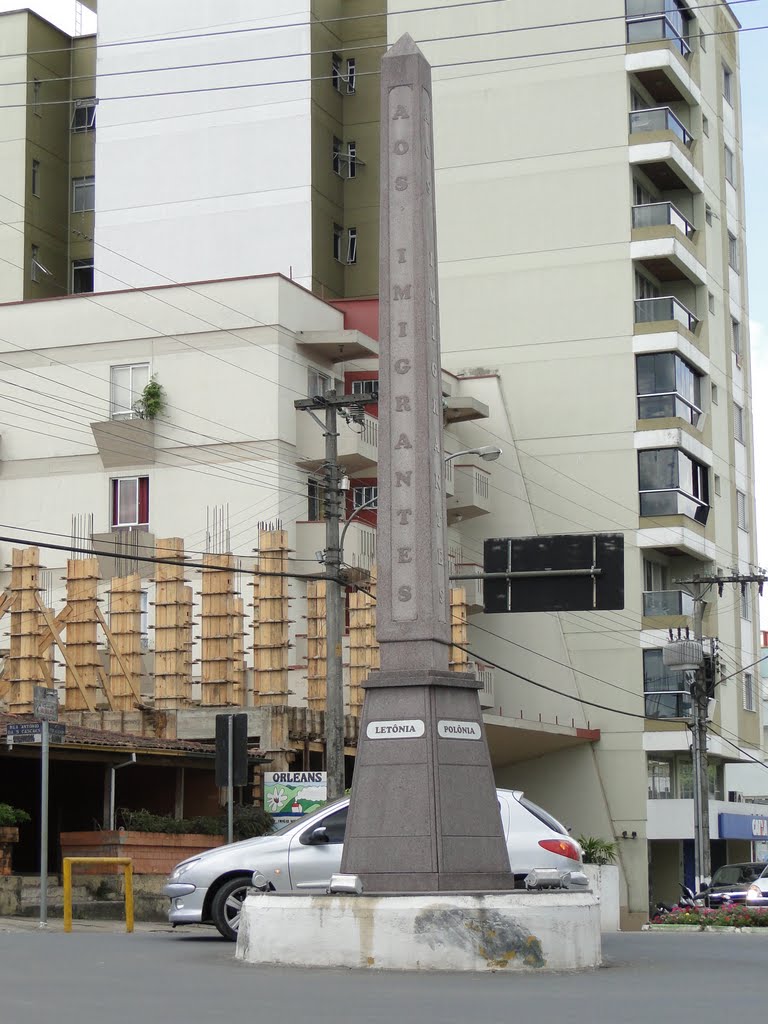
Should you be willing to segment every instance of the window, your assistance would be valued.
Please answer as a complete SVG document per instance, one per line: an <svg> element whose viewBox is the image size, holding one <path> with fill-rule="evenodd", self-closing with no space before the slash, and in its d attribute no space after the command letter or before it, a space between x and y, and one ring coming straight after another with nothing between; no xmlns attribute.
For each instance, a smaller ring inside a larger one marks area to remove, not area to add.
<svg viewBox="0 0 768 1024"><path fill-rule="evenodd" d="M340 262L343 262L342 241L344 232L342 226L334 223L333 228L333 258Z"/></svg>
<svg viewBox="0 0 768 1024"><path fill-rule="evenodd" d="M752 673L745 673L743 681L743 706L746 711L754 712L756 709L755 703L754 680Z"/></svg>
<svg viewBox="0 0 768 1024"><path fill-rule="evenodd" d="M751 595L747 585L743 585L740 592L740 618L746 621L751 621Z"/></svg>
<svg viewBox="0 0 768 1024"><path fill-rule="evenodd" d="M356 142L351 141L347 143L347 177L352 178L356 177L357 162L356 151Z"/></svg>
<svg viewBox="0 0 768 1024"><path fill-rule="evenodd" d="M657 198L642 184L635 179L633 182L633 197L634 205L638 206L643 205L648 205L657 202Z"/></svg>
<svg viewBox="0 0 768 1024"><path fill-rule="evenodd" d="M324 828L328 844L341 844L344 840L348 810L346 806L319 821L315 820L310 828L303 833L300 841L305 845L313 843L312 836L316 829Z"/></svg>
<svg viewBox="0 0 768 1024"><path fill-rule="evenodd" d="M725 144L724 151L725 179L731 184L735 186L735 157L733 151Z"/></svg>
<svg viewBox="0 0 768 1024"><path fill-rule="evenodd" d="M666 566L643 557L643 563L644 591L649 593L662 591L666 589L667 577Z"/></svg>
<svg viewBox="0 0 768 1024"><path fill-rule="evenodd" d="M736 319L732 317L731 322L732 348L738 360L741 358L741 337L740 322Z"/></svg>
<svg viewBox="0 0 768 1024"><path fill-rule="evenodd" d="M746 494L738 489L736 493L737 519L738 528L743 531L747 532L749 528L748 512Z"/></svg>
<svg viewBox="0 0 768 1024"><path fill-rule="evenodd" d="M740 405L734 402L733 406L734 414L734 438L742 444L745 444L744 419L744 410Z"/></svg>
<svg viewBox="0 0 768 1024"><path fill-rule="evenodd" d="M357 486L353 488L352 497L353 509L358 509L367 506L372 510L377 509L377 502L378 488L375 484L371 486Z"/></svg>
<svg viewBox="0 0 768 1024"><path fill-rule="evenodd" d="M33 159L31 163L31 190L33 196L39 197L40 175L40 164L39 160Z"/></svg>
<svg viewBox="0 0 768 1024"><path fill-rule="evenodd" d="M647 450L638 452L639 467L640 515L653 517L667 515L685 515L701 523L706 523L709 511L709 489L707 468L681 450L670 448L669 449Z"/></svg>
<svg viewBox="0 0 768 1024"><path fill-rule="evenodd" d="M96 101L94 97L76 99L73 104L71 123L71 130L74 132L86 132L95 129Z"/></svg>
<svg viewBox="0 0 768 1024"><path fill-rule="evenodd" d="M33 113L37 116L42 116L41 103L41 81L36 78L33 80L32 91L32 107Z"/></svg>
<svg viewBox="0 0 768 1024"><path fill-rule="evenodd" d="M311 398L324 395L326 391L332 390L333 386L332 378L329 375L310 367L308 371L307 397Z"/></svg>
<svg viewBox="0 0 768 1024"><path fill-rule="evenodd" d="M356 228L348 228L347 255L346 263L355 265L357 257L357 232Z"/></svg>
<svg viewBox="0 0 768 1024"><path fill-rule="evenodd" d="M349 58L346 63L347 64L346 87L346 92L350 95L356 92L356 58Z"/></svg>
<svg viewBox="0 0 768 1024"><path fill-rule="evenodd" d="M672 779L673 762L671 758L648 757L648 799L669 799L673 798Z"/></svg>
<svg viewBox="0 0 768 1024"><path fill-rule="evenodd" d="M713 293L709 292L708 295L708 308L710 313L715 314L715 297Z"/></svg>
<svg viewBox="0 0 768 1024"><path fill-rule="evenodd" d="M110 367L110 419L131 419L137 416L134 408L150 378L149 369L149 363L119 365Z"/></svg>
<svg viewBox="0 0 768 1024"><path fill-rule="evenodd" d="M713 214L711 206L708 204L706 204L705 211L705 220L707 225L711 226L713 222Z"/></svg>
<svg viewBox="0 0 768 1024"><path fill-rule="evenodd" d="M740 260L739 243L737 237L728 232L728 261L729 265L736 273L740 273Z"/></svg>
<svg viewBox="0 0 768 1024"><path fill-rule="evenodd" d="M716 384L712 383L711 386L711 401L713 405L719 405L719 393L718 388Z"/></svg>
<svg viewBox="0 0 768 1024"><path fill-rule="evenodd" d="M657 285L641 274L636 272L635 277L635 297L639 300L659 297L660 291Z"/></svg>
<svg viewBox="0 0 768 1024"><path fill-rule="evenodd" d="M722 69L723 75L723 96L725 101L731 106L733 106L733 74L729 68L724 64Z"/></svg>
<svg viewBox="0 0 768 1024"><path fill-rule="evenodd" d="M720 497L721 491L721 479L719 475L715 474L714 477L714 490L716 495Z"/></svg>
<svg viewBox="0 0 768 1024"><path fill-rule="evenodd" d="M75 260L72 263L72 290L73 294L78 294L94 291L94 262L93 258Z"/></svg>
<svg viewBox="0 0 768 1024"><path fill-rule="evenodd" d="M643 671L645 702L645 713L647 717L659 719L668 718L688 718L691 711L690 686L689 673L672 671L663 664L663 650L659 648L643 650Z"/></svg>
<svg viewBox="0 0 768 1024"><path fill-rule="evenodd" d="M326 516L325 489L322 484L318 481L310 479L308 482L308 489L307 493L308 497L307 518L309 522L315 522L324 521Z"/></svg>
<svg viewBox="0 0 768 1024"><path fill-rule="evenodd" d="M149 525L149 477L127 477L112 480L112 511L111 520L113 528L118 528Z"/></svg>
<svg viewBox="0 0 768 1024"><path fill-rule="evenodd" d="M340 176L342 175L342 160L341 151L342 141L338 138L334 136L332 140L332 168L335 173Z"/></svg>
<svg viewBox="0 0 768 1024"><path fill-rule="evenodd" d="M339 54L335 53L331 55L331 62L332 66L331 71L332 88L340 93L342 90L342 80L343 78L341 70L342 66L342 60Z"/></svg>
<svg viewBox="0 0 768 1024"><path fill-rule="evenodd" d="M32 244L31 247L31 255L30 276L31 280L36 282L41 279L42 268L38 258L39 256L39 246Z"/></svg>
<svg viewBox="0 0 768 1024"><path fill-rule="evenodd" d="M696 426L701 416L701 375L675 353L655 353L636 357L638 406L638 419L679 417Z"/></svg>
<svg viewBox="0 0 768 1024"><path fill-rule="evenodd" d="M699 44L702 51L705 52L707 51L707 47L706 42L707 36L702 27L700 27L699 32Z"/></svg>
<svg viewBox="0 0 768 1024"><path fill-rule="evenodd" d="M370 394L377 398L379 394L379 379L369 379L367 380L353 380L351 383L351 394Z"/></svg>
<svg viewBox="0 0 768 1024"><path fill-rule="evenodd" d="M702 126L703 134L708 137L709 135L709 119L704 114L702 117Z"/></svg>
<svg viewBox="0 0 768 1024"><path fill-rule="evenodd" d="M73 178L72 183L72 208L73 212L82 212L94 210L95 204L95 178L92 176Z"/></svg>

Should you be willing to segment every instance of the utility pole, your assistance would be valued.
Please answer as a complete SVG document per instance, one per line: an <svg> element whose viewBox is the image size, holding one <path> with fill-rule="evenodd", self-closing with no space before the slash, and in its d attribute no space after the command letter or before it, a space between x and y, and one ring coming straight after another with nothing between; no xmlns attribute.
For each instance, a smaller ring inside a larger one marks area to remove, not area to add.
<svg viewBox="0 0 768 1024"><path fill-rule="evenodd" d="M695 873L697 890L710 881L711 870L709 811L709 782L707 746L709 701L711 696L705 663L703 659L695 670L693 682L691 686L692 710L691 722L694 811ZM688 587L694 603L694 639L703 645L703 619L706 606L705 595L715 585L721 597L725 583L738 584L742 589L751 583L758 583L760 594L768 578L764 572L759 573L706 576L695 575L690 579L681 579L674 582Z"/></svg>
<svg viewBox="0 0 768 1024"><path fill-rule="evenodd" d="M340 545L340 523L345 516L342 485L342 470L338 462L338 413L347 420L362 424L364 406L376 401L374 394L337 395L336 390L329 390L324 395L294 402L295 409L307 411L323 430L325 441L325 515L326 533L324 559L326 582L326 699L325 724L326 768L328 779L327 793L329 801L343 796L345 789L343 668L342 663L342 645L345 623L344 584L341 576L343 555ZM325 411L324 423L313 411L321 409Z"/></svg>

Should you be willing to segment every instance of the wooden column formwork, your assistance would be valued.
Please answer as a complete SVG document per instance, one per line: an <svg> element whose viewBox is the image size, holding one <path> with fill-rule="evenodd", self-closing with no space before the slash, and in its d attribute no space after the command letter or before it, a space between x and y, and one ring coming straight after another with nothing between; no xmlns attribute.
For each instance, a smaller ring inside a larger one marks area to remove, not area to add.
<svg viewBox="0 0 768 1024"><path fill-rule="evenodd" d="M287 577L268 574L287 572L287 533L283 530L259 529L259 556L258 571L262 574L254 590L258 607L254 611L254 701L256 705L278 706L288 704L289 604Z"/></svg>
<svg viewBox="0 0 768 1024"><path fill-rule="evenodd" d="M327 584L323 581L308 581L307 588L307 700L309 709L313 711L325 711L327 692L327 624L326 591Z"/></svg>
<svg viewBox="0 0 768 1024"><path fill-rule="evenodd" d="M97 645L99 564L96 558L68 559L66 586L69 613L66 623L66 651L62 650L66 661L65 684L65 709L74 711L92 709L102 693L101 675L102 667Z"/></svg>
<svg viewBox="0 0 768 1024"><path fill-rule="evenodd" d="M247 672L245 656L245 633L244 629L245 621L245 606L243 597L235 596L234 601L234 611L233 615L234 633L234 701L236 705L244 707L247 703Z"/></svg>
<svg viewBox="0 0 768 1024"><path fill-rule="evenodd" d="M42 624L38 601L40 568L38 547L31 547L23 549L12 549L11 589L14 601L11 607L9 668L7 679L10 684L8 699L10 713L24 713L33 711L33 688L37 685L43 685L44 680L40 665L39 646Z"/></svg>
<svg viewBox="0 0 768 1024"><path fill-rule="evenodd" d="M141 669L141 582L138 573L125 577L116 577L111 580L109 625L111 634L110 641L109 680L115 711L132 711L137 703L135 689L140 689Z"/></svg>
<svg viewBox="0 0 768 1024"><path fill-rule="evenodd" d="M467 627L468 615L466 592L463 588L452 588L450 592L451 627L451 640L454 645L467 646L468 638L468 631ZM469 659L466 651L456 646L451 646L449 654L449 666L451 671L464 673L469 671Z"/></svg>
<svg viewBox="0 0 768 1024"><path fill-rule="evenodd" d="M356 591L350 597L350 629L349 714L361 716L364 692L362 686L371 671L378 669L380 665L380 652L376 637L376 575L373 569L370 582L364 590Z"/></svg>
<svg viewBox="0 0 768 1024"><path fill-rule="evenodd" d="M156 540L156 557L171 559L176 564L158 563L155 576L154 671L154 706L161 709L177 709L185 707L191 699L191 661L192 639L191 590L184 578L184 546L181 538L166 538Z"/></svg>
<svg viewBox="0 0 768 1024"><path fill-rule="evenodd" d="M235 702L235 624L234 559L231 554L204 554L203 561L208 568L202 570L201 614L200 618L201 634L201 704L209 706L232 706Z"/></svg>

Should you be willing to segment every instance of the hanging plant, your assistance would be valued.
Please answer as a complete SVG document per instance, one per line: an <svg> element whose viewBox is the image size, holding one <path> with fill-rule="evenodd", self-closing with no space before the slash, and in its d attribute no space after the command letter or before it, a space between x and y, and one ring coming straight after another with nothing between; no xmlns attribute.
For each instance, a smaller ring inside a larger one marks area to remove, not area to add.
<svg viewBox="0 0 768 1024"><path fill-rule="evenodd" d="M152 420L162 413L165 407L166 403L164 388L157 382L153 376L143 390L140 398L134 405L134 410L141 419L148 420Z"/></svg>

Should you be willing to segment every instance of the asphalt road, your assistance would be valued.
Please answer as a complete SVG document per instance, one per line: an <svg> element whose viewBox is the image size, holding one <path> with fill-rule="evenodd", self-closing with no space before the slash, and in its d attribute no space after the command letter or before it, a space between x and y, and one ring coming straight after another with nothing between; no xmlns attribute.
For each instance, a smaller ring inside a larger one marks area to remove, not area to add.
<svg viewBox="0 0 768 1024"><path fill-rule="evenodd" d="M246 1024L353 1021L368 1024L432 1024L500 1024L535 1021L569 1024L674 1022L678 1024L722 1024L737 1014L743 1020L764 1018L768 936L636 933L604 937L605 967L582 974L481 975L433 974L256 968L233 961L233 947L205 929L173 932L162 926L143 926L131 936L102 925L66 934L0 921L0 1020L5 1024L151 1024L158 1021L197 1024L225 1020Z"/></svg>

